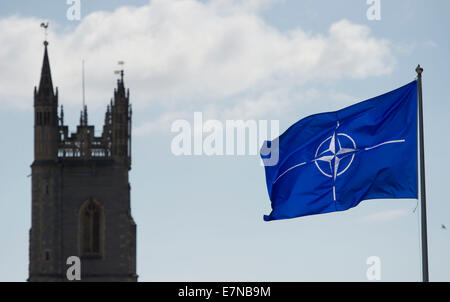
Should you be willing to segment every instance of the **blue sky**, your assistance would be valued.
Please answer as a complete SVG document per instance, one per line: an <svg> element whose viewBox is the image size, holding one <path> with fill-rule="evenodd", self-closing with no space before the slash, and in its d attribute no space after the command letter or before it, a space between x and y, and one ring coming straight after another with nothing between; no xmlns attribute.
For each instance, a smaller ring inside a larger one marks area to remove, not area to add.
<svg viewBox="0 0 450 302"><path fill-rule="evenodd" d="M348 211L269 223L263 222L262 216L270 212L263 169L255 156L218 156L177 157L172 154L170 124L177 118L192 120L194 111L202 111L208 119L258 119L279 120L282 131L302 117L318 112L335 110L394 89L413 80L418 62L424 67L424 96L430 271L431 281L450 281L450 232L440 228L441 224L450 225L450 205L448 197L448 172L450 168L446 152L450 147L446 132L450 127L449 51L450 43L448 36L450 3L446 1L381 0L381 21L368 21L366 0L328 1L263 0L259 1L81 1L81 21L66 20L67 3L54 1L5 1L0 4L0 63L0 134L4 142L0 151L0 235L3 243L0 249L0 281L23 281L27 278L28 258L28 232L31 221L31 185L29 175L33 152L33 125L32 90L38 82L43 51L40 21L50 20L49 51L54 83L60 90L60 101L65 107L66 123L74 130L81 107L81 59L86 60L87 98L91 122L100 130L106 106L112 96L116 78L113 72L119 59L125 61L125 83L130 89L134 108L133 167L131 174L133 216L138 225L138 272L141 281L366 281L367 257L380 256L383 281L419 281L421 277L420 258L419 215L415 200L387 200L367 201Z"/></svg>

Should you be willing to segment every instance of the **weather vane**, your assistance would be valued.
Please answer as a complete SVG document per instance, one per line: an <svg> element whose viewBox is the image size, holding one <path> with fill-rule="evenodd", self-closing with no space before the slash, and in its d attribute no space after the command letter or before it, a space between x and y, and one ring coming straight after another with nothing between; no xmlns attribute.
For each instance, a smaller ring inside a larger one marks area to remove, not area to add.
<svg viewBox="0 0 450 302"><path fill-rule="evenodd" d="M40 25L41 28L44 28L45 34L45 38L44 45L48 45L47 38L48 34L47 29L48 31L49 22L45 23L43 21Z"/></svg>
<svg viewBox="0 0 450 302"><path fill-rule="evenodd" d="M124 72L123 65L126 63L123 61L118 61L118 65L120 66L120 70L118 70L114 71L114 73L121 76L121 77L123 81L123 76Z"/></svg>

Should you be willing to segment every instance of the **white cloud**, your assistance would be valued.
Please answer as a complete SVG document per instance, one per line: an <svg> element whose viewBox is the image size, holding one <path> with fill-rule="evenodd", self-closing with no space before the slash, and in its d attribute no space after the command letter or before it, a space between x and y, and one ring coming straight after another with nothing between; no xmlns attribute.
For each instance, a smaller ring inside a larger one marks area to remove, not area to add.
<svg viewBox="0 0 450 302"><path fill-rule="evenodd" d="M407 216L411 212L405 209L394 209L392 210L388 210L368 215L361 218L361 221L366 222L372 223L381 222L385 222L395 220L402 217Z"/></svg>
<svg viewBox="0 0 450 302"><path fill-rule="evenodd" d="M154 0L147 5L140 7L123 7L111 12L96 12L84 17L74 31L55 31L55 26L50 28L49 37L50 43L49 50L54 82L60 89L60 101L65 104L80 104L81 94L81 59L85 58L87 97L89 106L105 106L111 96L115 78L113 74L117 61L122 60L126 62L126 83L131 89L132 102L139 107L155 103L164 108L162 115L170 116L171 112L187 112L194 106L209 107L228 116L245 112L258 116L274 110L272 101L288 105L291 88L313 81L346 78L362 78L390 73L395 65L389 41L372 37L368 27L342 20L331 25L327 34L312 34L298 28L289 32L282 32L266 23L258 14L277 0L253 1L234 1L214 0L205 3L193 0L180 0L176 1ZM42 33L39 28L40 20L30 18L11 17L1 19L0 47L0 104L31 109L33 86L38 84L42 55Z"/></svg>
<svg viewBox="0 0 450 302"><path fill-rule="evenodd" d="M233 14L245 12L255 12L267 9L271 6L276 3L281 3L286 1L284 0L214 0L209 4L218 12L222 14L233 13Z"/></svg>

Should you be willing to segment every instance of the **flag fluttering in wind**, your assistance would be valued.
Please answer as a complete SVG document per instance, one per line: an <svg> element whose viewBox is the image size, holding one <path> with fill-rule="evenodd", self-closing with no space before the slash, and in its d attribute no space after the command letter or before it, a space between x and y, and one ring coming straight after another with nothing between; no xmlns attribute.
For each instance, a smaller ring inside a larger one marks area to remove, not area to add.
<svg viewBox="0 0 450 302"><path fill-rule="evenodd" d="M265 147L278 146L271 152L278 152L279 162L275 165L265 165L267 187L272 206L271 214L263 217L265 221L284 219L346 210L356 206L362 201L373 199L418 198L418 150L417 138L418 116L417 106L418 94L417 80L390 92L335 112L321 113L304 118L293 125L273 142L266 142ZM271 156L262 156L263 160Z"/></svg>

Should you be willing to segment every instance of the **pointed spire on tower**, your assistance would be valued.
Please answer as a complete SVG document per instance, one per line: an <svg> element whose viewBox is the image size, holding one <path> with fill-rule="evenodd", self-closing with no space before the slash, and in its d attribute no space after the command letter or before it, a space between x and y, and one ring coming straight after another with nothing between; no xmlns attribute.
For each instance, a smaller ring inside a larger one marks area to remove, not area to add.
<svg viewBox="0 0 450 302"><path fill-rule="evenodd" d="M124 72L123 65L125 64L124 61L119 61L118 64L120 66L120 70L116 70L115 73L115 74L120 75L120 78L117 79L117 87L118 85L116 92L121 96L125 97L125 93L124 78Z"/></svg>
<svg viewBox="0 0 450 302"><path fill-rule="evenodd" d="M88 126L88 110L86 105L84 105L84 112L83 114L84 126Z"/></svg>
<svg viewBox="0 0 450 302"><path fill-rule="evenodd" d="M88 126L88 112L86 104L84 107L83 105L83 109L84 110L80 111L80 126Z"/></svg>
<svg viewBox="0 0 450 302"><path fill-rule="evenodd" d="M42 66L40 82L38 92L39 95L47 95L54 96L54 93L52 80L50 66L48 55L48 48L47 50L48 42L44 41L45 50L44 51L43 65Z"/></svg>
<svg viewBox="0 0 450 302"><path fill-rule="evenodd" d="M111 120L111 106L109 105L107 105L107 110L105 116L105 126L110 124Z"/></svg>
<svg viewBox="0 0 450 302"><path fill-rule="evenodd" d="M63 126L64 126L64 112L63 105L61 105L60 108L60 125Z"/></svg>

